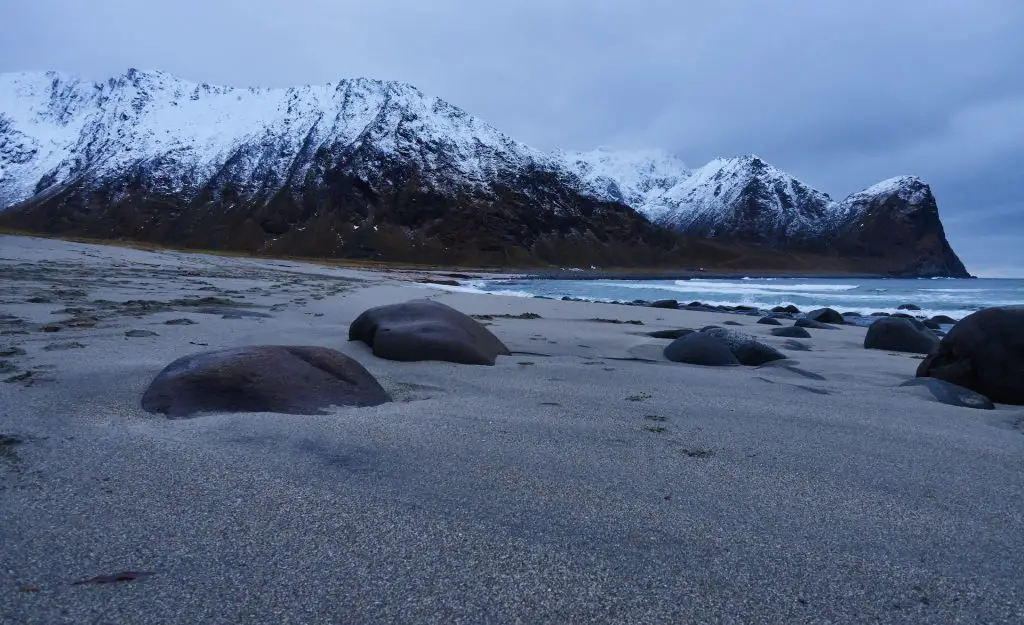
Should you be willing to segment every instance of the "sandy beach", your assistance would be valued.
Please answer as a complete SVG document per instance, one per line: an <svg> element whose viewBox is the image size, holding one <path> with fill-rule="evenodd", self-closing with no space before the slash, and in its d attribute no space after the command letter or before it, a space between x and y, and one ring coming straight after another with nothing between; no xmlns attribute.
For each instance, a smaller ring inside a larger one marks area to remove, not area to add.
<svg viewBox="0 0 1024 625"><path fill-rule="evenodd" d="M900 384L913 376L920 357L863 348L864 327L812 330L808 341L775 337L752 316L449 292L416 282L423 274L350 269L284 261L128 249L29 237L0 236L0 387L0 621L7 623L688 623L1024 623L1024 410L1006 405L988 412L944 405ZM373 408L336 408L326 415L218 414L174 420L142 411L139 398L155 375L175 358L206 350L264 344L324 346L356 358L395 399ZM479 317L512 351L493 367L380 360L365 344L347 341L350 321L369 307L426 297ZM669 362L651 331L721 324L729 320L790 357L761 367L709 368ZM133 580L102 584L72 582L125 572L150 573Z"/></svg>

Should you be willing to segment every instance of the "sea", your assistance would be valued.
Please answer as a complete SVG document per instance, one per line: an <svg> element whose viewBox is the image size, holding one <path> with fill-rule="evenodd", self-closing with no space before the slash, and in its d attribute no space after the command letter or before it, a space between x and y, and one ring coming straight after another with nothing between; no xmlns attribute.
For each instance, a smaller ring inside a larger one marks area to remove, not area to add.
<svg viewBox="0 0 1024 625"><path fill-rule="evenodd" d="M535 279L513 278L466 280L459 286L441 287L449 290L521 297L572 298L591 301L629 303L638 300L650 301L676 299L683 305L696 301L708 306L752 306L764 309L792 304L804 311L825 307L867 316L873 313L897 313L901 305L912 304L922 308L913 314L925 316L946 315L957 320L983 308L1024 303L1024 279L869 279L769 278L654 280L565 279Z"/></svg>

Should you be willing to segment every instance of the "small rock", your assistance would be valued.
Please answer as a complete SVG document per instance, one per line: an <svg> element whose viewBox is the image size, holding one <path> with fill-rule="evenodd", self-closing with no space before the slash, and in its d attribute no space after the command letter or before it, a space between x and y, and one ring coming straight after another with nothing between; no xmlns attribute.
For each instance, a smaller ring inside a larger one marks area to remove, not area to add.
<svg viewBox="0 0 1024 625"><path fill-rule="evenodd" d="M171 319L164 322L167 325L173 325L177 326L186 325L193 325L197 323L189 318L178 318L176 319Z"/></svg>
<svg viewBox="0 0 1024 625"><path fill-rule="evenodd" d="M27 299L26 302L29 303L39 304L48 303L52 303L52 300L49 298L41 296L35 296Z"/></svg>
<svg viewBox="0 0 1024 625"><path fill-rule="evenodd" d="M48 324L41 327L41 331L49 333L59 332L62 328L58 325L52 324Z"/></svg>
<svg viewBox="0 0 1024 625"><path fill-rule="evenodd" d="M757 323L759 324L777 326L782 326L781 322L777 319L773 317L764 317L759 319Z"/></svg>
<svg viewBox="0 0 1024 625"><path fill-rule="evenodd" d="M128 338L134 338L151 337L158 336L157 333L149 330L137 329L125 331L125 336Z"/></svg>
<svg viewBox="0 0 1024 625"><path fill-rule="evenodd" d="M83 344L78 342L66 342L64 343L54 343L46 345L43 349L45 351L63 351L77 349L81 349L87 347Z"/></svg>
<svg viewBox="0 0 1024 625"><path fill-rule="evenodd" d="M725 321L721 323L724 325L731 326L740 326L744 325L742 323L730 320Z"/></svg>
<svg viewBox="0 0 1024 625"><path fill-rule="evenodd" d="M897 311L898 310L921 311L921 307L914 304L902 304L897 307Z"/></svg>
<svg viewBox="0 0 1024 625"><path fill-rule="evenodd" d="M805 328L797 326L786 326L788 327L775 328L771 330L771 334L775 336L791 338L805 338L803 339L811 338L811 334Z"/></svg>
<svg viewBox="0 0 1024 625"><path fill-rule="evenodd" d="M0 347L0 357L24 356L26 353L24 349L17 347L11 346L9 347Z"/></svg>
<svg viewBox="0 0 1024 625"><path fill-rule="evenodd" d="M957 320L945 315L937 315L930 318L930 322L940 325L953 325L957 323Z"/></svg>

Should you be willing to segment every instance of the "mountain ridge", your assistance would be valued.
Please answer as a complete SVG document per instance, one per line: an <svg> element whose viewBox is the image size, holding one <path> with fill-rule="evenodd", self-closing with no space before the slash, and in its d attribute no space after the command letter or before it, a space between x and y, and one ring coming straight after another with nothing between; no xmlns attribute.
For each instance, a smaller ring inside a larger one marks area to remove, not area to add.
<svg viewBox="0 0 1024 625"><path fill-rule="evenodd" d="M587 254L584 243L596 241L611 250L623 235L630 242L612 256L628 263L625 250L659 249L643 262L671 263L672 250L682 246L612 206L626 206L655 226L686 237L826 255L869 254L880 267L888 251L866 244L849 225L870 211L892 210L895 203L932 221L918 236L935 238L934 220L942 240L915 257L892 259L890 271L959 276L967 273L943 237L933 196L905 177L879 183L838 202L752 155L716 160L695 170L665 151L546 153L517 141L478 118L407 83L360 78L313 86L282 88L235 88L185 81L163 72L131 71L97 84L54 72L0 74L0 218L39 229L104 230L128 236L173 237L170 217L209 224L208 216L182 218L180 212L220 210L236 222L258 220L262 234L252 230L247 248L273 247L275 239L330 211L349 213L331 218L342 239L361 239L356 233L362 226L393 226L409 240L442 236L443 217L472 230L467 235L514 258L560 262L559 244L575 249L564 260L608 260L607 254ZM129 205L173 204L169 216L154 207L137 219L126 213ZM381 253L393 256L401 245L396 237ZM402 192L411 206L396 206ZM282 214L265 214L272 203ZM332 253L349 254L335 245Z"/></svg>

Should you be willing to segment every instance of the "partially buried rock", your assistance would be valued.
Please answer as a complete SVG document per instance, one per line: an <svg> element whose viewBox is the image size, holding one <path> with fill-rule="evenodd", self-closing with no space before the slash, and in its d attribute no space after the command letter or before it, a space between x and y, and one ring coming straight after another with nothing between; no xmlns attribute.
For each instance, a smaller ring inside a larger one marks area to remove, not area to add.
<svg viewBox="0 0 1024 625"><path fill-rule="evenodd" d="M133 338L154 337L159 335L157 333L149 330L136 329L132 330L125 331L125 336L128 338Z"/></svg>
<svg viewBox="0 0 1024 625"><path fill-rule="evenodd" d="M696 365L713 366L740 366L740 362L733 354L726 342L716 336L702 332L685 335L675 340L664 349L664 356L670 361Z"/></svg>
<svg viewBox="0 0 1024 625"><path fill-rule="evenodd" d="M372 347L375 356L397 361L445 361L463 364L494 365L497 355L510 355L508 348L482 324L459 311L438 302L421 299L398 304L375 307L360 314L352 323L349 330L349 340L361 341Z"/></svg>
<svg viewBox="0 0 1024 625"><path fill-rule="evenodd" d="M742 323L730 320L728 320L723 322L723 325L734 326L740 326L744 325Z"/></svg>
<svg viewBox="0 0 1024 625"><path fill-rule="evenodd" d="M701 331L704 334L708 334L722 339L739 362L744 365L751 366L758 366L776 360L788 358L776 349L759 341L755 337L738 331L719 328L713 328Z"/></svg>
<svg viewBox="0 0 1024 625"><path fill-rule="evenodd" d="M823 308L809 311L805 316L806 319L823 323L840 324L844 324L845 320L841 314L833 309L829 308Z"/></svg>
<svg viewBox="0 0 1024 625"><path fill-rule="evenodd" d="M660 330L647 333L647 336L662 339L677 339L681 337L695 332L695 330L689 329L672 329L668 330Z"/></svg>
<svg viewBox="0 0 1024 625"><path fill-rule="evenodd" d="M759 324L777 326L782 326L781 322L777 319L773 317L764 317L759 319L757 323Z"/></svg>
<svg viewBox="0 0 1024 625"><path fill-rule="evenodd" d="M930 354L939 346L939 340L919 322L917 326L910 320L890 317L880 318L872 323L868 329L863 343L865 348L872 349L922 354Z"/></svg>
<svg viewBox="0 0 1024 625"><path fill-rule="evenodd" d="M917 376L937 378L980 393L994 402L1019 405L1024 405L1024 306L1004 306L985 309L971 314L956 324L940 342L937 351L923 361L917 371Z"/></svg>
<svg viewBox="0 0 1024 625"><path fill-rule="evenodd" d="M233 348L195 354L175 360L158 374L143 395L142 407L149 412L180 418L211 412L270 412L290 414L323 414L330 406L374 406L390 401L390 397L370 373L356 361L334 350L320 347L270 345Z"/></svg>
<svg viewBox="0 0 1024 625"><path fill-rule="evenodd" d="M939 379L926 377L912 379L902 383L900 387L917 387L928 392L934 399L942 403L954 406L990 410L995 408L994 404L986 397L968 389Z"/></svg>
<svg viewBox="0 0 1024 625"><path fill-rule="evenodd" d="M838 328L833 325L806 318L802 318L795 321L793 326L801 328L833 330L838 330Z"/></svg>
<svg viewBox="0 0 1024 625"><path fill-rule="evenodd" d="M164 322L167 325L193 325L197 323L189 318L178 318L176 319L171 319Z"/></svg>
<svg viewBox="0 0 1024 625"><path fill-rule="evenodd" d="M771 330L771 334L775 336L791 338L811 338L811 335L806 328L795 326L789 326L785 327L777 328Z"/></svg>
<svg viewBox="0 0 1024 625"><path fill-rule="evenodd" d="M913 304L902 304L897 307L897 311L898 310L921 311L921 307L917 305Z"/></svg>

